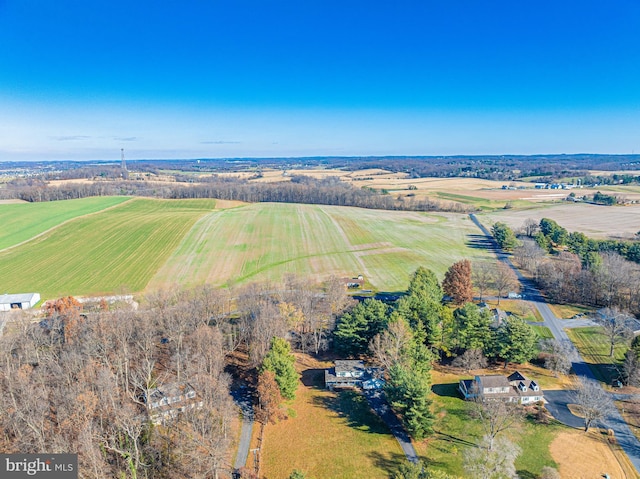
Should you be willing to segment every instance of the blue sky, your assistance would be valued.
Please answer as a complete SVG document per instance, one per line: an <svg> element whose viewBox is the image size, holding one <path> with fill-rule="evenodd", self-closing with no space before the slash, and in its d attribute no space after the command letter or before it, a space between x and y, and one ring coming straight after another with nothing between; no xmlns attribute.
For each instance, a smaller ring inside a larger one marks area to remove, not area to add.
<svg viewBox="0 0 640 479"><path fill-rule="evenodd" d="M197 0L142 2L67 0L0 0L0 160L71 159L117 159L123 147L129 159L264 156L503 154L568 153L640 153L640 4L637 0L532 2L459 0L437 1L299 1Z"/></svg>

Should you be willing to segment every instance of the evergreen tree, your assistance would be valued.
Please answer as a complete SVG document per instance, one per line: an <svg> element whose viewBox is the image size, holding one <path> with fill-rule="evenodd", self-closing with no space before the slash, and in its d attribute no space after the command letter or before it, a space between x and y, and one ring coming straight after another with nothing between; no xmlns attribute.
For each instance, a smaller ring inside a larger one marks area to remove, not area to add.
<svg viewBox="0 0 640 479"><path fill-rule="evenodd" d="M389 380L386 385L385 390L390 403L401 416L404 424L410 435L419 441L432 433L433 415L431 411L430 388L430 374L432 358L430 350L420 341L414 339L411 344L406 350L401 359L389 369Z"/></svg>
<svg viewBox="0 0 640 479"><path fill-rule="evenodd" d="M295 358L291 352L290 344L283 338L273 337L271 347L264 360L262 365L261 372L267 370L275 373L275 380L280 390L283 397L287 399L293 399L298 385L298 374L295 368Z"/></svg>
<svg viewBox="0 0 640 479"><path fill-rule="evenodd" d="M507 251L511 250L517 245L517 241L515 235L511 229L504 223L500 222L496 222L492 228L492 234L498 245L500 249Z"/></svg>
<svg viewBox="0 0 640 479"><path fill-rule="evenodd" d="M408 290L408 294L398 301L396 307L396 313L407 321L414 331L421 329L425 332L425 342L429 345L438 344L441 340L441 318L443 307L441 303L443 294L442 289L434 273L426 268L421 267L416 270L411 279Z"/></svg>
<svg viewBox="0 0 640 479"><path fill-rule="evenodd" d="M486 352L490 343L491 337L491 332L490 328L491 320L488 310L482 310L472 303L466 303L463 307L456 309L454 313L458 338L459 346L464 349L478 349Z"/></svg>
<svg viewBox="0 0 640 479"><path fill-rule="evenodd" d="M387 318L387 306L381 301L372 299L368 299L363 302L358 304L350 311L346 313L338 319L334 333L335 345L337 350L346 355L356 355L365 352L371 339L386 328Z"/></svg>
<svg viewBox="0 0 640 479"><path fill-rule="evenodd" d="M513 362L521 364L526 362L535 356L535 349L538 338L536 333L531 326L522 319L511 315L500 327L497 331L495 341L495 354L505 360L505 369L509 362Z"/></svg>

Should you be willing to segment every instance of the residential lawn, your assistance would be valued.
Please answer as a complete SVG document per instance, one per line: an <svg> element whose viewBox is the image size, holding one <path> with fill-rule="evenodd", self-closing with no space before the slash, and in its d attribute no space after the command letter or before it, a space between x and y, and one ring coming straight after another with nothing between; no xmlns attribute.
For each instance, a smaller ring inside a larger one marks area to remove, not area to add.
<svg viewBox="0 0 640 479"><path fill-rule="evenodd" d="M298 366L302 373L302 381L296 393L296 399L288 406L296 412L294 416L278 424L266 426L262 450L261 474L272 479L285 479L295 468L303 471L311 478L387 478L406 459L399 445L386 426L369 407L365 398L356 391L331 392L324 389L324 369L329 363L321 363L303 355L298 355Z"/></svg>
<svg viewBox="0 0 640 479"><path fill-rule="evenodd" d="M474 260L491 258L489 251L470 247L469 240L479 233L467 215L389 211L333 206L274 203L259 203L232 209L213 212L200 219L150 283L149 288L165 287L174 283L193 285L205 282L217 286L259 281L277 281L289 273L310 277L327 278L331 275L342 277L363 274L368 285L375 289L385 291L402 291L406 289L411 274L421 265L428 267L442 278L451 264L463 258Z"/></svg>
<svg viewBox="0 0 640 479"><path fill-rule="evenodd" d="M177 246L198 218L211 211L215 205L215 200L162 200L137 198L104 211L70 221L27 243L0 253L0 291L12 293L35 291L40 293L44 300L65 295L90 295L129 291L133 292L142 291L148 282Z"/></svg>
<svg viewBox="0 0 640 479"><path fill-rule="evenodd" d="M95 197L69 200L31 203L0 204L0 246L0 250L18 244L76 217L94 213L119 204L130 199L127 197Z"/></svg>
<svg viewBox="0 0 640 479"><path fill-rule="evenodd" d="M541 339L553 339L554 337L551 331L548 327L535 325L532 325L532 327Z"/></svg>
<svg viewBox="0 0 640 479"><path fill-rule="evenodd" d="M571 318L575 315L580 313L583 314L590 314L594 312L593 308L585 307L587 306L568 304L549 304L550 308L556 317L563 319Z"/></svg>
<svg viewBox="0 0 640 479"><path fill-rule="evenodd" d="M459 380L473 377L474 374L502 374L503 370L474 371L470 374L455 374L449 370L433 372L433 407L436 417L434 436L415 445L420 457L433 467L461 477L466 477L463 467L465 451L476 445L483 433L480 422L468 416L470 404L462 399L457 389ZM509 432L519 445L523 452L516 462L517 473L523 478L536 478L544 466L557 466L550 454L549 445L562 426L537 424L532 420L526 420L517 429ZM518 367L523 373L534 378L544 386L543 377L530 373L539 369L531 366ZM504 374L509 374L516 369L509 367ZM548 370L543 373L548 376Z"/></svg>
<svg viewBox="0 0 640 479"><path fill-rule="evenodd" d="M569 337L578 349L584 359L590 366L598 379L608 384L619 375L616 365L621 363L624 359L624 355L629 346L622 344L617 344L614 349L614 358L609 357L610 344L608 340L604 334L602 328L598 326L590 327L566 329L567 333Z"/></svg>

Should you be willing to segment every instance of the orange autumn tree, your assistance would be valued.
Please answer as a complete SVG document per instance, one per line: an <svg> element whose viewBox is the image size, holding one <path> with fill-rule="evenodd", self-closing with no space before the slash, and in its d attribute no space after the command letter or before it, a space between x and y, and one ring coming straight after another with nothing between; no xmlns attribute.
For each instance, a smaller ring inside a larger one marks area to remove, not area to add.
<svg viewBox="0 0 640 479"><path fill-rule="evenodd" d="M258 395L258 403L255 408L255 417L257 421L261 423L263 427L268 423L274 424L280 420L287 418L286 414L284 410L279 407L283 400L280 389L275 379L275 375L272 371L264 370L260 375L258 379L257 391Z"/></svg>
<svg viewBox="0 0 640 479"><path fill-rule="evenodd" d="M67 343L72 343L77 335L79 323L82 319L81 314L84 306L77 299L72 296L66 296L53 301L48 301L45 305L45 309L48 317L57 320L61 322L64 341Z"/></svg>
<svg viewBox="0 0 640 479"><path fill-rule="evenodd" d="M471 277L472 273L471 262L465 259L455 263L450 267L446 273L442 286L445 294L452 297L453 301L457 306L472 301L473 297L473 290Z"/></svg>

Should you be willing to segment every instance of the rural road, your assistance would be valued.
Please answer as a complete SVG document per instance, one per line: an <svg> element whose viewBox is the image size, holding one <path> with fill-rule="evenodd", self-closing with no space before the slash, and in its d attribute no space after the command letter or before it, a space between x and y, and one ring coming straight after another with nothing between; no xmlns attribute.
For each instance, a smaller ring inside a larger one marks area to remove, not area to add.
<svg viewBox="0 0 640 479"><path fill-rule="evenodd" d="M405 455L410 462L414 463L418 463L418 456L408 434L400 421L392 411L385 398L384 393L380 390L365 390L363 392L371 407L386 424L400 445Z"/></svg>
<svg viewBox="0 0 640 479"><path fill-rule="evenodd" d="M525 296L538 310L544 321L544 325L549 328L555 339L571 346L572 354L571 358L572 368L576 375L582 377L596 381L594 374L573 344L566 333L560 319L554 315L540 292L531 281L524 277L511 261L507 254L499 250L490 232L480 222L474 214L469 214L470 218L483 233L491 243L498 259L511 267L516 274L522 286L522 290ZM612 429L619 444L628 456L636 470L640 474L640 442L635 436L616 408L613 413L606 421L606 426ZM560 421L566 424L561 418L566 415L560 412L561 417L553 416ZM561 405L562 399L559 399L558 410L563 409ZM564 409L568 410L565 403ZM545 398L547 393L545 390Z"/></svg>
<svg viewBox="0 0 640 479"><path fill-rule="evenodd" d="M249 452L253 426L254 421L253 416L252 397L245 385L230 392L236 404L242 412L243 418L239 443L235 461L233 466L235 470L245 466Z"/></svg>

